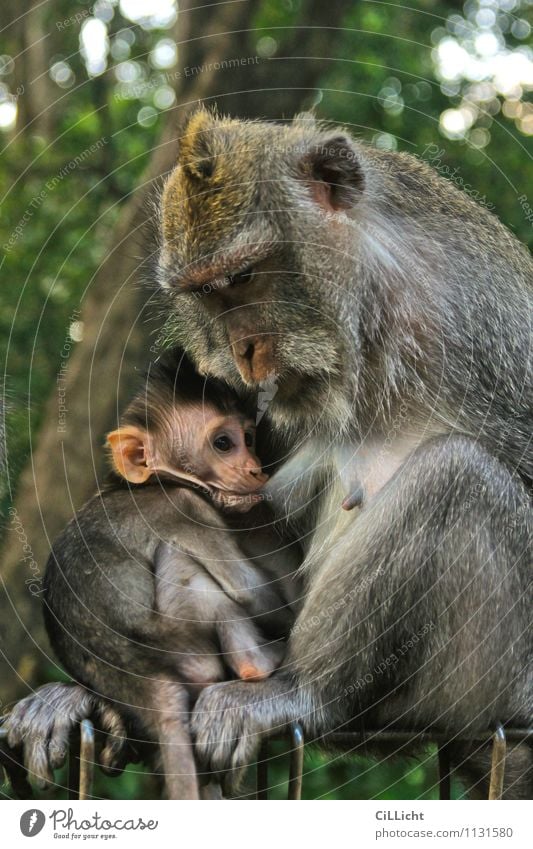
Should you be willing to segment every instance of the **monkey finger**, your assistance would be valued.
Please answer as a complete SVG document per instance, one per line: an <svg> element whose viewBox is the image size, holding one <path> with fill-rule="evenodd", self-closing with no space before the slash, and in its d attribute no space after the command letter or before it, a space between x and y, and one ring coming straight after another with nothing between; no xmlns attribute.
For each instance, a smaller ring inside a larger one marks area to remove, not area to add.
<svg viewBox="0 0 533 849"><path fill-rule="evenodd" d="M75 733L79 733L78 720L78 716L76 715L56 711L54 719L53 727L48 740L48 759L51 770L60 769L65 763L69 749L71 732L75 729Z"/></svg>
<svg viewBox="0 0 533 849"><path fill-rule="evenodd" d="M50 755L47 741L42 739L32 741L31 745L26 745L24 751L24 758L29 777L34 781L40 789L44 790L54 784L54 777L50 761Z"/></svg>
<svg viewBox="0 0 533 849"><path fill-rule="evenodd" d="M54 734L54 735L49 742L48 749L48 758L50 767L52 771L60 768L64 765L68 753L69 743L68 734L61 738Z"/></svg>
<svg viewBox="0 0 533 849"><path fill-rule="evenodd" d="M249 724L245 722L241 735L236 744L231 761L231 767L225 775L224 786L225 791L230 795L234 795L238 792L242 785L244 777L248 768L257 758L261 743L261 735L255 731L250 729Z"/></svg>
<svg viewBox="0 0 533 849"><path fill-rule="evenodd" d="M97 712L100 728L105 734L105 741L99 756L99 761L103 771L107 774L112 775L121 774L127 763L132 760L133 753L127 742L127 731L121 716L112 706L106 703L100 703Z"/></svg>
<svg viewBox="0 0 533 849"><path fill-rule="evenodd" d="M130 741L126 739L120 742L120 748L118 748L118 739L106 743L102 749L99 756L99 763L104 774L114 777L120 775L128 764L133 763L138 763L142 760L142 756L134 745Z"/></svg>
<svg viewBox="0 0 533 849"><path fill-rule="evenodd" d="M241 767L233 770L229 770L221 775L219 779L223 795L226 798L234 798L238 796L243 786L243 783L246 772L246 767Z"/></svg>
<svg viewBox="0 0 533 849"><path fill-rule="evenodd" d="M26 705L23 703L27 700L21 700L4 719L2 724L7 733L7 742L10 748L16 748L22 745L27 732L26 725Z"/></svg>
<svg viewBox="0 0 533 849"><path fill-rule="evenodd" d="M112 776L116 776L120 775L131 760L129 747L125 743L126 741L119 738L114 738L107 735L105 744L103 745L98 758L102 771L107 775Z"/></svg>
<svg viewBox="0 0 533 849"><path fill-rule="evenodd" d="M254 761L260 746L260 740L259 736L255 735L256 739L252 740L250 736L243 731L243 735L236 745L231 760L231 764L229 768L219 774L219 778L223 791L224 795L231 798L239 795L248 768Z"/></svg>
<svg viewBox="0 0 533 849"><path fill-rule="evenodd" d="M48 729L31 723L32 716L30 699L22 701L16 705L12 712L6 719L5 725L7 729L7 744L12 749L19 749L26 769L31 779L36 780L41 789L45 789L54 779L48 763Z"/></svg>

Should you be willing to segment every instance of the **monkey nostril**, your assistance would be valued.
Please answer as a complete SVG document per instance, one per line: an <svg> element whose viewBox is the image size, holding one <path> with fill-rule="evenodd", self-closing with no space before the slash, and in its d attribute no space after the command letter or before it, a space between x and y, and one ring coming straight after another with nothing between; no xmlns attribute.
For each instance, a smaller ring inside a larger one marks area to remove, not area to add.
<svg viewBox="0 0 533 849"><path fill-rule="evenodd" d="M248 337L233 343L233 351L240 361L246 361L251 364L256 352L256 340Z"/></svg>
<svg viewBox="0 0 533 849"><path fill-rule="evenodd" d="M249 343L246 347L241 355L243 359L247 360L251 363L253 359L255 351L255 347L253 343Z"/></svg>
<svg viewBox="0 0 533 849"><path fill-rule="evenodd" d="M234 361L245 382L257 382L267 378L270 373L275 370L273 345L270 337L264 333L253 335L249 333L250 327L245 330L241 326L238 330L240 338L236 339L237 330L229 333Z"/></svg>

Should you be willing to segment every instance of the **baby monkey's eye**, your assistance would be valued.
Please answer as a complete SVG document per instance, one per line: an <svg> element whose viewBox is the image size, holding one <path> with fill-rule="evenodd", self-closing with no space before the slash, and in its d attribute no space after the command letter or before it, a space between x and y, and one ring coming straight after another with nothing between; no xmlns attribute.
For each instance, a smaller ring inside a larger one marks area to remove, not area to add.
<svg viewBox="0 0 533 849"><path fill-rule="evenodd" d="M234 275L228 275L228 282L230 286L249 282L253 276L254 270L251 266Z"/></svg>
<svg viewBox="0 0 533 849"><path fill-rule="evenodd" d="M248 431L246 431L244 435L245 446L249 448L253 447L254 441L254 436L252 432Z"/></svg>
<svg viewBox="0 0 533 849"><path fill-rule="evenodd" d="M224 435L220 435L213 441L213 445L216 450L220 452L228 452L232 447L232 443L228 436Z"/></svg>

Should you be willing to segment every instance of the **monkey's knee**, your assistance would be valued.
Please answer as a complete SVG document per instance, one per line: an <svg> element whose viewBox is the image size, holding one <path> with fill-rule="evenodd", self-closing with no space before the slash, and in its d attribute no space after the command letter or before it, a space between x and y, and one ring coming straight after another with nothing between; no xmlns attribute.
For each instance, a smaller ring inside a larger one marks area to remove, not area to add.
<svg viewBox="0 0 533 849"><path fill-rule="evenodd" d="M229 615L227 619L217 623L217 630L223 655L228 666L234 671L238 678L249 681L259 681L269 677L281 663L285 655L286 647L282 641L270 641L265 637L261 633L251 621L232 619Z"/></svg>
<svg viewBox="0 0 533 849"><path fill-rule="evenodd" d="M262 681L269 677L278 668L281 663L285 653L285 649L274 644L271 646L266 646L240 655L233 661L236 674L241 680L248 681Z"/></svg>
<svg viewBox="0 0 533 849"><path fill-rule="evenodd" d="M226 680L228 676L222 659L219 655L213 654L191 654L180 659L179 664L179 668L180 674L188 685L203 687Z"/></svg>

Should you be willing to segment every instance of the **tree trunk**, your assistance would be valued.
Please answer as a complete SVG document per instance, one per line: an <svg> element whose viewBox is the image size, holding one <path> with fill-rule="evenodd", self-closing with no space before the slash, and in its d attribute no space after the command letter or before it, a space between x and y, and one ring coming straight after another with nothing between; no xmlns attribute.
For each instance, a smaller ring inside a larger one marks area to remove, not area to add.
<svg viewBox="0 0 533 849"><path fill-rule="evenodd" d="M49 77L50 57L54 53L57 39L57 30L51 20L49 4L35 0L31 0L25 14L19 4L14 7L16 22L14 26L20 46L20 52L15 61L16 86L20 92L18 99L17 131L28 132L41 136L49 142L54 136L57 112L57 103L61 93Z"/></svg>
<svg viewBox="0 0 533 849"><path fill-rule="evenodd" d="M108 253L88 285L82 306L84 339L74 347L48 403L37 446L19 481L17 500L9 512L2 566L5 617L0 625L0 647L6 666L0 672L0 707L5 708L38 681L37 671L50 662L50 653L42 621L40 596L44 569L51 542L80 505L93 493L103 468L103 435L114 426L126 393L130 392L135 369L149 359L149 341L146 320L150 295L139 286L138 238L151 215L147 202L159 177L173 167L177 153L177 120L182 109L206 98L218 99L221 111L250 115L285 116L299 109L303 95L315 86L324 67L323 60L308 59L290 63L289 71L282 60L242 66L222 74L214 64L225 58L254 55L255 39L251 21L260 3L254 1L216 5L206 26L204 6L196 11L180 1L179 30L179 67L203 65L201 73L180 77L178 95L181 105L168 113L166 123L140 186L124 207L111 237ZM301 30L280 41L279 55L296 48L300 54L332 56L336 30ZM319 0L309 0L302 16L309 24L327 19L329 26L339 25L349 0L329 0L326 16ZM290 80L293 87L283 88L284 80Z"/></svg>

